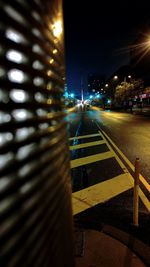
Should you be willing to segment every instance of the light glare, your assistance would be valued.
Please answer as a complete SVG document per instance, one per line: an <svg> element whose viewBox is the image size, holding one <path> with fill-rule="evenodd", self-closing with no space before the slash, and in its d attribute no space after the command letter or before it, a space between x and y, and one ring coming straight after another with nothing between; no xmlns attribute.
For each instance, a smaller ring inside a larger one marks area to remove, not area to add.
<svg viewBox="0 0 150 267"><path fill-rule="evenodd" d="M8 72L8 76L9 80L11 80L13 82L23 82L25 77L24 78L24 73L22 71L15 69L13 69Z"/></svg>
<svg viewBox="0 0 150 267"><path fill-rule="evenodd" d="M12 61L17 63L21 63L23 58L22 54L14 50L9 50L11 51L8 51L6 56L7 58L8 59Z"/></svg>
<svg viewBox="0 0 150 267"><path fill-rule="evenodd" d="M59 38L62 33L62 25L61 20L57 20L59 21L56 21L52 27L53 29L53 33L55 37Z"/></svg>
<svg viewBox="0 0 150 267"><path fill-rule="evenodd" d="M27 97L25 92L22 90L12 90L10 94L11 99L16 102L24 102L25 101Z"/></svg>
<svg viewBox="0 0 150 267"><path fill-rule="evenodd" d="M20 34L13 30L9 29L6 31L6 37L11 40L17 43L19 43L23 41L23 38Z"/></svg>

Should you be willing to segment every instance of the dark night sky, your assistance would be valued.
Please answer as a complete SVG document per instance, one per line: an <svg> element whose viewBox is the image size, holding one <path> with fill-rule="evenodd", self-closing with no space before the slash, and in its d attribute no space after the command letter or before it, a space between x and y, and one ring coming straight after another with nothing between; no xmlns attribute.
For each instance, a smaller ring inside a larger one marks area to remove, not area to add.
<svg viewBox="0 0 150 267"><path fill-rule="evenodd" d="M88 74L97 73L106 74L107 78L123 64L128 64L129 60L129 54L126 49L135 39L138 33L142 32L147 34L150 33L150 12L148 1L134 0L127 1L119 0L100 1L96 0L88 1L90 0L69 0L71 1L64 0L64 14L65 36L66 58L68 91L80 91L81 79L83 76L84 88L86 91L86 80Z"/></svg>

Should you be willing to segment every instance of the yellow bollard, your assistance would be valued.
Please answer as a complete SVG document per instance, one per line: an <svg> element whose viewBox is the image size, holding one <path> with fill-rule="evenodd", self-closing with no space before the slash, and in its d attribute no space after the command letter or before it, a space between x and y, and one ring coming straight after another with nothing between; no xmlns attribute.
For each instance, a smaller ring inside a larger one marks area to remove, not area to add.
<svg viewBox="0 0 150 267"><path fill-rule="evenodd" d="M135 226L139 226L138 217L139 213L138 215L139 211L139 177L140 169L139 158L136 158L135 163L135 170L134 185L133 203L133 225Z"/></svg>

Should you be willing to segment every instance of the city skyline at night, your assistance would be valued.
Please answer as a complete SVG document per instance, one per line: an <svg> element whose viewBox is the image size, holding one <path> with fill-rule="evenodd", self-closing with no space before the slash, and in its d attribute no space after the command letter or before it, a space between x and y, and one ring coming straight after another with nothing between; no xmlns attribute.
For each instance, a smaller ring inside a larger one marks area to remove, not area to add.
<svg viewBox="0 0 150 267"><path fill-rule="evenodd" d="M87 88L87 78L89 74L97 73L104 74L108 77L117 70L120 66L128 64L130 60L129 49L130 46L140 33L146 36L150 35L150 21L147 6L149 2L144 1L142 5L133 0L131 1L124 1L120 2L116 0L111 3L104 2L99 5L97 1L95 1L91 4L84 1L82 3L79 1L72 2L64 1L64 14L65 36L65 46L66 50L65 54L66 58L66 72L68 87L69 91L80 91L81 83L81 78L83 81L83 86L86 91Z"/></svg>

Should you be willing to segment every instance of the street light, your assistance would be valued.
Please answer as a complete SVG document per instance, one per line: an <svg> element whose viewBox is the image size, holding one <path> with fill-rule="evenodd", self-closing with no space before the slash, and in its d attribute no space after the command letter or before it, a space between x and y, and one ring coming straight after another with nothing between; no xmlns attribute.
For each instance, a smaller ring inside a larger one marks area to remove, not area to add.
<svg viewBox="0 0 150 267"><path fill-rule="evenodd" d="M70 96L72 98L74 98L74 93L71 93Z"/></svg>
<svg viewBox="0 0 150 267"><path fill-rule="evenodd" d="M117 80L118 78L118 76L116 74L114 77L114 80Z"/></svg>
<svg viewBox="0 0 150 267"><path fill-rule="evenodd" d="M126 76L128 77L125 76L124 78L124 82L126 82L127 78L130 79L133 77L130 75Z"/></svg>

